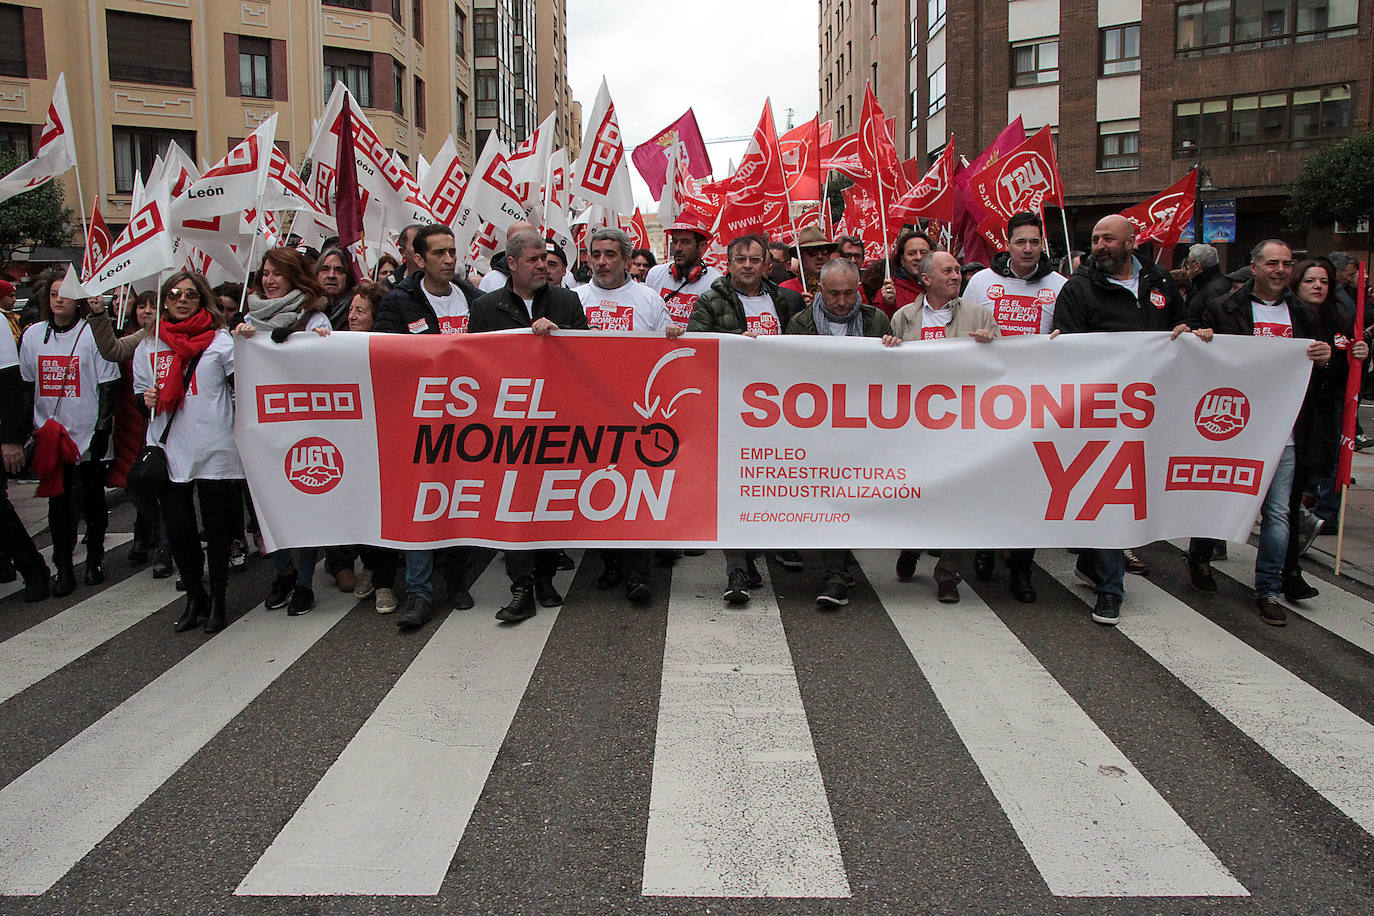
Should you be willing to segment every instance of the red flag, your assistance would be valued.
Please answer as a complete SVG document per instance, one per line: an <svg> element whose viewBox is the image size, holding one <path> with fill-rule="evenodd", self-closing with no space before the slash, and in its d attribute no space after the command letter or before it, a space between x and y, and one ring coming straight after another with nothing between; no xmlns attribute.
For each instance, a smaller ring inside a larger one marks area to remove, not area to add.
<svg viewBox="0 0 1374 916"><path fill-rule="evenodd" d="M351 255L350 261L355 280L360 282L365 278L361 271L364 258L362 227L363 223L363 214L358 182L354 134L350 106L345 104L335 123L339 138L336 157L334 211L340 243Z"/></svg>
<svg viewBox="0 0 1374 916"><path fill-rule="evenodd" d="M920 181L890 207L889 218L912 222L919 218L933 218L947 221L952 219L954 208L953 177L955 145L952 136L935 164Z"/></svg>
<svg viewBox="0 0 1374 916"><path fill-rule="evenodd" d="M995 252L1000 252L1008 250L1006 234L1006 220L993 213L978 225L978 232L987 245Z"/></svg>
<svg viewBox="0 0 1374 916"><path fill-rule="evenodd" d="M871 193L885 206L889 206L905 192L907 185L901 170L900 160L883 112L870 85L866 84L864 100L860 121L858 154L861 165L871 177L860 182L870 184Z"/></svg>
<svg viewBox="0 0 1374 916"><path fill-rule="evenodd" d="M820 200L823 186L820 166L819 125L818 116L784 134L778 140L782 155L782 163L790 201Z"/></svg>
<svg viewBox="0 0 1374 916"><path fill-rule="evenodd" d="M822 144L820 168L824 171L838 171L854 180L866 179L870 174L863 168L858 155L859 135L855 133L843 138Z"/></svg>
<svg viewBox="0 0 1374 916"><path fill-rule="evenodd" d="M1196 189L1196 169L1192 169L1179 181L1156 196L1126 210L1121 213L1135 226L1137 243L1153 242L1166 249L1176 246L1183 230L1192 222Z"/></svg>
<svg viewBox="0 0 1374 916"><path fill-rule="evenodd" d="M750 143L735 173L729 181L719 222L718 237L727 243L743 234L777 232L789 224L786 184L770 104L767 100Z"/></svg>
<svg viewBox="0 0 1374 916"><path fill-rule="evenodd" d="M631 159L657 200L665 184L669 148L675 144L679 147L680 162L685 171L694 178L703 179L711 174L712 169L706 147L693 111L690 107L686 113L652 138L634 148Z"/></svg>
<svg viewBox="0 0 1374 916"><path fill-rule="evenodd" d="M619 216L620 227L630 238L633 249L648 249L650 245L648 233L640 210L637 206L632 217Z"/></svg>
<svg viewBox="0 0 1374 916"><path fill-rule="evenodd" d="M1046 125L1031 138L972 178L969 187L977 201L989 214L999 216L1004 220L1019 212L1039 213L1048 204L1063 206L1062 183L1058 172L1050 129Z"/></svg>
<svg viewBox="0 0 1374 916"><path fill-rule="evenodd" d="M1355 448L1356 426L1364 362L1351 358L1347 349L1348 369L1343 409L1341 445L1335 481L1337 487L1347 487L1352 481L1351 469ZM1353 326L1357 338L1364 326L1366 298L1366 266L1361 263L1358 274L1357 300Z"/></svg>
<svg viewBox="0 0 1374 916"><path fill-rule="evenodd" d="M869 189L858 183L842 191L845 206L843 217L850 234L858 235L865 240L866 248L875 245L881 250L885 250L886 244L877 199L869 193Z"/></svg>
<svg viewBox="0 0 1374 916"><path fill-rule="evenodd" d="M987 214L975 200L969 186L970 180L1001 157L1009 153L1027 139L1020 115L999 133L992 143L967 165L956 166L954 174L955 195L954 204L953 234L960 238L965 260L976 260L990 264L993 254L987 248L977 228Z"/></svg>
<svg viewBox="0 0 1374 916"><path fill-rule="evenodd" d="M98 200L93 206L88 228L88 236L81 269L81 277L84 282L92 279L95 266L104 262L111 248L113 241L99 208Z"/></svg>

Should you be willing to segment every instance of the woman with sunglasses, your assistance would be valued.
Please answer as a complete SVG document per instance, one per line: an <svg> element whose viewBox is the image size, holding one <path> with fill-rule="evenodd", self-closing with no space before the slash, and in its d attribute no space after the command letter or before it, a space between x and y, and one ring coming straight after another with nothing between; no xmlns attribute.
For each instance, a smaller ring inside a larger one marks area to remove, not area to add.
<svg viewBox="0 0 1374 916"><path fill-rule="evenodd" d="M233 513L244 474L233 436L233 342L215 298L203 275L182 271L167 278L161 289L158 329L139 344L133 356L135 387L152 416L147 432L147 444L158 444L166 432L165 449L170 483L161 504L171 551L188 593L184 610L174 626L177 633L202 625L205 633L213 633L225 627L225 603ZM193 496L197 496L207 543L202 553ZM207 594L202 571L208 553L209 587Z"/></svg>

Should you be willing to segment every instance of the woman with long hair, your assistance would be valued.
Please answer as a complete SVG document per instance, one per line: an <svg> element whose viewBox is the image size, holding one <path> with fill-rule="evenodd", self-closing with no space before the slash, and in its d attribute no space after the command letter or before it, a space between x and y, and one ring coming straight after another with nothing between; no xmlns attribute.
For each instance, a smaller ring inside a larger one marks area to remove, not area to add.
<svg viewBox="0 0 1374 916"><path fill-rule="evenodd" d="M39 494L49 496L48 517L53 543L54 574L51 591L54 596L68 596L75 588L73 557L77 541L78 514L85 519L87 550L84 584L93 585L104 582L104 538L108 521L105 482L120 371L118 365L103 358L85 320L87 301L67 298L60 294L64 273L52 269L40 276L36 289L40 320L25 331L20 350L21 376L34 387L35 464L54 468L52 475L41 480Z"/></svg>
<svg viewBox="0 0 1374 916"><path fill-rule="evenodd" d="M178 633L203 625L204 633L215 633L226 625L225 605L233 509L244 474L234 440L233 376L234 364L233 341L214 295L202 274L180 271L170 276L161 287L158 332L140 343L134 354L135 387L152 416L147 432L147 444L164 443L170 483L161 504L170 547L187 592L185 608L174 627ZM202 551L193 496L198 498L207 547ZM208 593L202 571L208 554L209 586Z"/></svg>

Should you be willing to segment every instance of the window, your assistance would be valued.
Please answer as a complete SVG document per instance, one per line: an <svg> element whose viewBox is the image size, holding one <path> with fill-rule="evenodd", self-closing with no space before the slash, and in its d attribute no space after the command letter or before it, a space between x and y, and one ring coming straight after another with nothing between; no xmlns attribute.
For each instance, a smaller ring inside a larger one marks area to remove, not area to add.
<svg viewBox="0 0 1374 916"><path fill-rule="evenodd" d="M239 56L239 93L240 97L265 99L271 98L270 63L270 40L240 36L238 40Z"/></svg>
<svg viewBox="0 0 1374 916"><path fill-rule="evenodd" d="M1139 131L1138 122L1130 122L1102 123L1098 125L1098 170L1125 169L1134 169L1139 167Z"/></svg>
<svg viewBox="0 0 1374 916"><path fill-rule="evenodd" d="M398 63L393 65L393 97L392 112L399 116L404 116L405 67Z"/></svg>
<svg viewBox="0 0 1374 916"><path fill-rule="evenodd" d="M1176 52L1179 57L1191 57L1282 46L1292 41L1301 42L1356 35L1358 0L1195 0L1178 5L1176 13Z"/></svg>
<svg viewBox="0 0 1374 916"><path fill-rule="evenodd" d="M847 61L847 70L852 71L853 55L853 41L847 41L846 57Z"/></svg>
<svg viewBox="0 0 1374 916"><path fill-rule="evenodd" d="M946 103L946 65L943 64L929 76L929 93L928 114L932 115L943 109Z"/></svg>
<svg viewBox="0 0 1374 916"><path fill-rule="evenodd" d="M1057 82L1059 78L1058 65L1058 39L1011 46L1011 86L1016 87L1032 86Z"/></svg>
<svg viewBox="0 0 1374 916"><path fill-rule="evenodd" d="M412 34L415 40L423 45L424 18L423 15L424 0L413 0L412 7Z"/></svg>
<svg viewBox="0 0 1374 916"><path fill-rule="evenodd" d="M6 40L0 43L0 76L19 77L23 78L28 75L23 26L23 10L19 7L0 4L0 34L6 35Z"/></svg>
<svg viewBox="0 0 1374 916"><path fill-rule="evenodd" d="M1308 148L1323 140L1349 135L1353 121L1352 98L1349 84L1175 103L1174 120L1174 158L1193 158L1202 150Z"/></svg>
<svg viewBox="0 0 1374 916"><path fill-rule="evenodd" d="M474 11L474 52L476 57L497 57L497 22L495 9L479 9Z"/></svg>
<svg viewBox="0 0 1374 916"><path fill-rule="evenodd" d="M22 162L31 158L31 131L29 125L21 124L8 123L0 125L0 152L12 153Z"/></svg>
<svg viewBox="0 0 1374 916"><path fill-rule="evenodd" d="M927 5L928 35L933 36L945 26L947 5L946 0L928 0Z"/></svg>
<svg viewBox="0 0 1374 916"><path fill-rule="evenodd" d="M1140 41L1140 23L1105 28L1100 31L1101 63L1100 75L1105 76L1127 73L1138 72L1141 68Z"/></svg>
<svg viewBox="0 0 1374 916"><path fill-rule="evenodd" d="M166 150L170 143L176 142L194 162L196 155L195 132L114 126L113 130L114 152L115 192L123 194L132 193L136 173L146 180L156 157Z"/></svg>
<svg viewBox="0 0 1374 916"><path fill-rule="evenodd" d="M468 95L461 90L456 90L456 96L457 108L456 133L459 138L466 139L468 135L468 130L467 126L468 118Z"/></svg>
<svg viewBox="0 0 1374 916"><path fill-rule="evenodd" d="M474 80L477 100L476 109L476 117L481 118L494 118L499 116L498 82L496 72L489 69L476 71Z"/></svg>
<svg viewBox="0 0 1374 916"><path fill-rule="evenodd" d="M467 16L463 11L455 7L455 52L458 58L466 59L467 55Z"/></svg>
<svg viewBox="0 0 1374 916"><path fill-rule="evenodd" d="M372 107L372 67L371 54L330 47L324 47L325 93L326 100L336 82L342 82L363 107Z"/></svg>
<svg viewBox="0 0 1374 916"><path fill-rule="evenodd" d="M396 24L401 25L402 23L402 11L401 0L391 0L391 8L390 13L391 17Z"/></svg>
<svg viewBox="0 0 1374 916"><path fill-rule="evenodd" d="M371 9L371 0L322 0L322 5L366 11Z"/></svg>
<svg viewBox="0 0 1374 916"><path fill-rule="evenodd" d="M190 21L116 11L106 11L106 24L109 70L109 78L113 80L190 87L194 86L191 56L191 25Z"/></svg>
<svg viewBox="0 0 1374 916"><path fill-rule="evenodd" d="M414 85L414 123L418 130L426 130L425 83L420 77L415 77L413 81Z"/></svg>

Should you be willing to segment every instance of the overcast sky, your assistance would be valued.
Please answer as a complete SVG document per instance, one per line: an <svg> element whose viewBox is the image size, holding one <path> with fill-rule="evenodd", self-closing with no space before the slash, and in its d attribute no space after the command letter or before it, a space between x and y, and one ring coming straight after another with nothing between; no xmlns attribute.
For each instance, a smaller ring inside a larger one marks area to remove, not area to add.
<svg viewBox="0 0 1374 916"><path fill-rule="evenodd" d="M738 161L748 141L710 144L712 139L752 135L766 97L771 97L778 132L786 130L788 106L794 109L794 125L816 114L818 94L817 12L812 4L795 0L691 0L669 3L662 0L568 0L568 83L589 118L603 75L607 81L628 152L693 107L717 177L726 175L730 160ZM631 163L636 203L647 211L653 209L653 197Z"/></svg>

